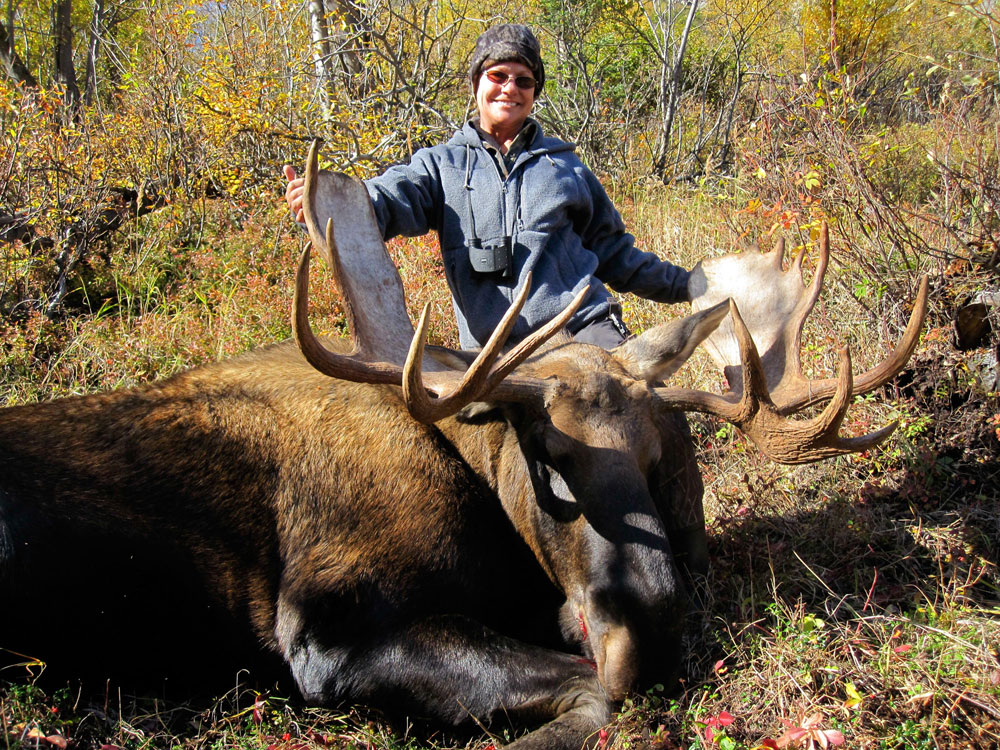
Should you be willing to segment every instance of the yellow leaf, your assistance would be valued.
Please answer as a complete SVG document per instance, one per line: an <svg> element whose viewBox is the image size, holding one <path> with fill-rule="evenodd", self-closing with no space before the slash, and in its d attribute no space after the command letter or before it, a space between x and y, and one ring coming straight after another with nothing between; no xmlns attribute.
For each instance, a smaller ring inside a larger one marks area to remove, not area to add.
<svg viewBox="0 0 1000 750"><path fill-rule="evenodd" d="M863 698L853 683L849 682L845 684L845 690L848 696L844 703L845 708L851 709L859 707L863 701Z"/></svg>

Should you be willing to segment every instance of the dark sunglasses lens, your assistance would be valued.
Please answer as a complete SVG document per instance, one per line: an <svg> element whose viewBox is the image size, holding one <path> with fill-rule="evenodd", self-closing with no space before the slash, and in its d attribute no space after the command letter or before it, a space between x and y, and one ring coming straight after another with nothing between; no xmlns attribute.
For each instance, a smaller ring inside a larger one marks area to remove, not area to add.
<svg viewBox="0 0 1000 750"><path fill-rule="evenodd" d="M488 71L485 76L495 84L503 87L512 77L500 71ZM535 88L535 81L532 77L526 76L513 77L516 87L526 90Z"/></svg>

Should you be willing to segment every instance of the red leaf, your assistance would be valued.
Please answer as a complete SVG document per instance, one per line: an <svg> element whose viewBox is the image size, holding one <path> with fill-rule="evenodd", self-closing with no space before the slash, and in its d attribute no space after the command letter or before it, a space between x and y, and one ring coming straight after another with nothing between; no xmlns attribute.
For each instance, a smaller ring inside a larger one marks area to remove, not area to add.
<svg viewBox="0 0 1000 750"><path fill-rule="evenodd" d="M844 745L845 740L844 736L840 731L831 729L829 730L824 730L823 732L830 744L836 746Z"/></svg>
<svg viewBox="0 0 1000 750"><path fill-rule="evenodd" d="M329 737L326 735L321 735L310 729L305 732L304 737L313 741L320 745L325 746L329 744Z"/></svg>
<svg viewBox="0 0 1000 750"><path fill-rule="evenodd" d="M734 717L726 711L721 711L717 718L718 724L723 727L731 724L735 721L735 717Z"/></svg>

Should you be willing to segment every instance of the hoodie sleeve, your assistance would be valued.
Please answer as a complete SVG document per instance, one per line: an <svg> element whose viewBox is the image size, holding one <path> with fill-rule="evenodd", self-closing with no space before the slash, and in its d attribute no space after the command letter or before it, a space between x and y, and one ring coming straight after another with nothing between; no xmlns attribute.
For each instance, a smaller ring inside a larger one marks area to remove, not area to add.
<svg viewBox="0 0 1000 750"><path fill-rule="evenodd" d="M597 255L599 262L595 275L604 283L621 292L629 292L653 301L666 303L689 301L687 287L689 271L664 260L650 252L644 252L635 247L635 237L626 231L624 223L597 177L584 166L582 172L590 197L589 214L581 217L578 229L584 245Z"/></svg>
<svg viewBox="0 0 1000 750"><path fill-rule="evenodd" d="M439 227L443 192L438 168L429 149L423 149L415 153L409 164L390 167L382 175L365 181L379 226L385 240L398 236L419 236Z"/></svg>

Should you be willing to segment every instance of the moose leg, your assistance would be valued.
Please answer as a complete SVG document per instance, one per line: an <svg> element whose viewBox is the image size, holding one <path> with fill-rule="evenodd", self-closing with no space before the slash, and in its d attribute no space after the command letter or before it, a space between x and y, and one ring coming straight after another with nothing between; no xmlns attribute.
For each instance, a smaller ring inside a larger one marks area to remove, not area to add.
<svg viewBox="0 0 1000 750"><path fill-rule="evenodd" d="M327 704L343 701L360 702L416 717L432 718L455 726L472 722L485 724L508 717L515 725L547 723L510 746L519 750L580 750L610 718L610 704L591 665L582 658L525 644L496 633L462 616L436 616L345 646L325 643L319 628L302 627L290 641L283 640L294 617L279 618L279 638L299 688L308 701Z"/></svg>

